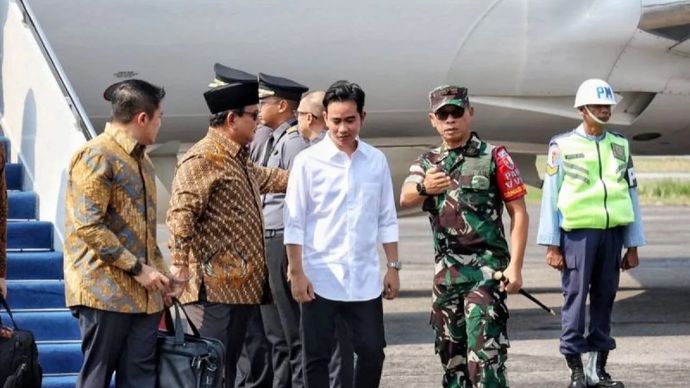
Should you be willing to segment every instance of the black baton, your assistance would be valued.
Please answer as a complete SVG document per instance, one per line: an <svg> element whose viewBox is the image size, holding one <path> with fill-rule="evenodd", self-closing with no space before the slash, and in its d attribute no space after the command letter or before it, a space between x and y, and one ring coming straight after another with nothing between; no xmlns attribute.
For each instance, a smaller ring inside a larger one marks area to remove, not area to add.
<svg viewBox="0 0 690 388"><path fill-rule="evenodd" d="M544 304L535 297L525 290L520 287L519 293L527 298L547 312L555 317L556 315L555 311ZM494 280L501 281L507 281L507 280L501 271L495 271L492 277Z"/></svg>

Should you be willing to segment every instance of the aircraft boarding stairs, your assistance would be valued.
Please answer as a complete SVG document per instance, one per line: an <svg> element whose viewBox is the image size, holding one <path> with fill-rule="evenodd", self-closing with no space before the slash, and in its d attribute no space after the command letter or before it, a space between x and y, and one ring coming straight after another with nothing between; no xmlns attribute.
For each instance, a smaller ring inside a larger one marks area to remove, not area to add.
<svg viewBox="0 0 690 388"><path fill-rule="evenodd" d="M37 220L38 198L35 192L23 191L23 165L18 163L8 163L5 170L8 193L8 219L7 246L8 266L7 270L8 300L18 326L33 332L37 340L40 362L44 371L43 388L61 388L74 387L77 375L82 362L78 322L65 306L63 266L63 253L53 246L53 223ZM0 141L5 148L6 160L10 160L10 149L7 137L0 137ZM2 321L5 326L10 326L8 315L3 310Z"/></svg>

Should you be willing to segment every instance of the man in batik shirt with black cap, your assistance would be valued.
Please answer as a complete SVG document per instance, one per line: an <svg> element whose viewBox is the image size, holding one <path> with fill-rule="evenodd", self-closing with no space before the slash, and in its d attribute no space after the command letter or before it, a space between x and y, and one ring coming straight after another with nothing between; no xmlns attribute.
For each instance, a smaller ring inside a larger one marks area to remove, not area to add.
<svg viewBox="0 0 690 388"><path fill-rule="evenodd" d="M258 84L255 76L216 64L215 69L217 78L204 96L211 113L210 126L207 135L190 149L179 162L173 183L171 205L167 215L167 224L171 231L170 248L172 259L171 271L180 278L191 278L189 287L180 298L187 306L187 311L203 336L217 338L225 344L226 353L225 387L234 387L237 359L243 343L248 318L252 307L266 300L267 292L263 218L261 214L261 193L284 191L287 184L287 171L260 167L249 160L248 144L253 140L258 113Z"/></svg>

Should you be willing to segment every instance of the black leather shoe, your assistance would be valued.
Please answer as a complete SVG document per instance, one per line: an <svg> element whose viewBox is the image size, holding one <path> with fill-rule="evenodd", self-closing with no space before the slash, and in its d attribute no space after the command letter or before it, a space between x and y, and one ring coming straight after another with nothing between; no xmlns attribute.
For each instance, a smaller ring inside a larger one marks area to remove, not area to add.
<svg viewBox="0 0 690 388"><path fill-rule="evenodd" d="M568 388L587 388L585 380L585 375L583 366L581 356L580 354L569 354L564 356L568 366L571 370L571 379Z"/></svg>

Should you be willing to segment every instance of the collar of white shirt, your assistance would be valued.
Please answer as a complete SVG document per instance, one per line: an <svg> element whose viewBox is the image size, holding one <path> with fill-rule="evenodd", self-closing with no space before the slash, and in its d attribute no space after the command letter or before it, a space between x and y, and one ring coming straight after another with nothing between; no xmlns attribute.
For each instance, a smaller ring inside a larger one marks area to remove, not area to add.
<svg viewBox="0 0 690 388"><path fill-rule="evenodd" d="M332 159L338 155L342 155L346 156L345 152L341 151L335 144L331 136L332 135L331 131L328 131L325 136L324 140L318 144L323 144L323 148L326 152L327 159ZM365 157L369 157L371 153L370 147L359 138L359 135L356 139L357 143L357 148L353 154L353 158L358 153Z"/></svg>

